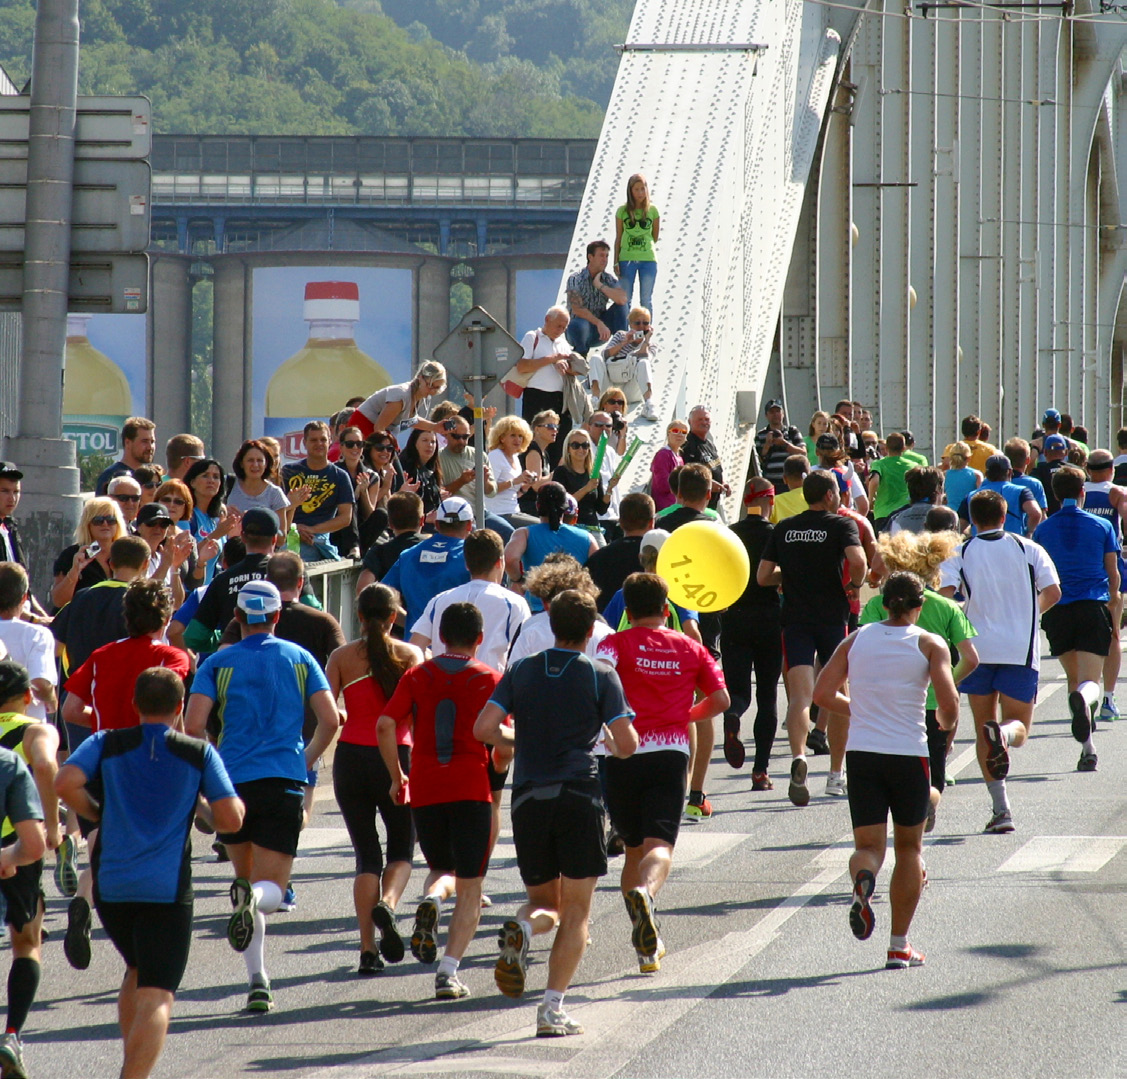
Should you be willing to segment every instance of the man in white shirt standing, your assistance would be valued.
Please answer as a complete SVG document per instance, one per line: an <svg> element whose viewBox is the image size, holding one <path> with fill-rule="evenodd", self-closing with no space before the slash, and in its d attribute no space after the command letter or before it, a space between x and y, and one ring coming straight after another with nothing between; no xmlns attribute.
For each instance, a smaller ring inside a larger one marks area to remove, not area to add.
<svg viewBox="0 0 1127 1079"><path fill-rule="evenodd" d="M1039 544L1004 529L1008 504L997 491L987 490L972 494L968 505L977 535L965 541L941 567L941 594L952 599L957 589L966 597L964 612L978 632L974 642L980 658L979 667L958 686L968 697L975 725L978 760L994 807L984 832L1001 835L1015 831L1005 783L1009 765L1009 751L1025 744L1032 721L1040 667L1039 617L1061 598L1059 575L1050 557Z"/></svg>
<svg viewBox="0 0 1127 1079"><path fill-rule="evenodd" d="M573 350L565 335L571 317L565 307L553 306L546 312L542 327L537 330L531 330L522 338L523 358L515 365L519 374L531 374L521 399L522 416L529 424L539 412L550 410L556 412L561 418L556 440L547 447L547 454L553 470L559 463L560 456L573 422L564 405L564 378L575 373L570 366Z"/></svg>

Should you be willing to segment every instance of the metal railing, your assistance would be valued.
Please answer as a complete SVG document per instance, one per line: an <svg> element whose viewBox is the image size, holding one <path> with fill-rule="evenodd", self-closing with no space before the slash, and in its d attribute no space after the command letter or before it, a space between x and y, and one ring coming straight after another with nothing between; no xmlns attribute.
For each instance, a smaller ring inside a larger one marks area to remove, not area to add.
<svg viewBox="0 0 1127 1079"><path fill-rule="evenodd" d="M305 574L311 588L326 612L334 616L340 625L347 641L355 640L359 635L359 624L356 614L356 583L362 568L361 563L349 560L306 563Z"/></svg>

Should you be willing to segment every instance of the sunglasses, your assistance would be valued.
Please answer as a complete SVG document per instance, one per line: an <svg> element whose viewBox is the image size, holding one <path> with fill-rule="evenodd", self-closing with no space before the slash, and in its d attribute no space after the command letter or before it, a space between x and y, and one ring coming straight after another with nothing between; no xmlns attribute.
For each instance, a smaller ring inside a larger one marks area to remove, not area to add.
<svg viewBox="0 0 1127 1079"><path fill-rule="evenodd" d="M604 404L615 406L625 407L626 402L625 399L607 399Z"/></svg>
<svg viewBox="0 0 1127 1079"><path fill-rule="evenodd" d="M90 519L89 524L93 526L101 526L114 524L116 522L116 518L111 515L98 515Z"/></svg>
<svg viewBox="0 0 1127 1079"><path fill-rule="evenodd" d="M392 444L376 444L372 447L375 452L391 452L394 448Z"/></svg>
<svg viewBox="0 0 1127 1079"><path fill-rule="evenodd" d="M597 428L609 428L613 425L611 423L601 422L592 422L591 425Z"/></svg>
<svg viewBox="0 0 1127 1079"><path fill-rule="evenodd" d="M551 423L542 423L537 426L554 431L558 431L560 425Z"/></svg>
<svg viewBox="0 0 1127 1079"><path fill-rule="evenodd" d="M153 481L142 484L142 487L147 490L155 490L161 486L161 481Z"/></svg>
<svg viewBox="0 0 1127 1079"><path fill-rule="evenodd" d="M651 323L647 321L632 321L630 325L650 327Z"/></svg>
<svg viewBox="0 0 1127 1079"><path fill-rule="evenodd" d="M167 505L174 505L183 506L187 505L187 501L181 498L168 496L166 496L159 499L159 503Z"/></svg>
<svg viewBox="0 0 1127 1079"><path fill-rule="evenodd" d="M123 502L139 502L142 496L138 494L128 494L126 495L118 495L112 496L116 501Z"/></svg>
<svg viewBox="0 0 1127 1079"><path fill-rule="evenodd" d="M344 440L340 443L343 447L352 449L361 447L364 443L360 440Z"/></svg>
<svg viewBox="0 0 1127 1079"><path fill-rule="evenodd" d="M689 430L682 428L671 428L669 431L670 434L680 434L687 435Z"/></svg>
<svg viewBox="0 0 1127 1079"><path fill-rule="evenodd" d="M470 437L468 433L459 434L453 433L447 435L448 440L464 441L468 441L469 437Z"/></svg>
<svg viewBox="0 0 1127 1079"><path fill-rule="evenodd" d="M573 441L568 443L569 449L589 450L590 443L583 441Z"/></svg>

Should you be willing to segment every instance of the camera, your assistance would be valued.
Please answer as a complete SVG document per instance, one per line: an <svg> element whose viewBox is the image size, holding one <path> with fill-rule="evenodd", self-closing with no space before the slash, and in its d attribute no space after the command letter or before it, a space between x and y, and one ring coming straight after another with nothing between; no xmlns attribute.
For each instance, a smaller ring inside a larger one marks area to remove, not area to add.
<svg viewBox="0 0 1127 1079"><path fill-rule="evenodd" d="M622 414L620 410L615 410L610 413L612 421L612 431L616 434L622 431L626 425L622 418Z"/></svg>
<svg viewBox="0 0 1127 1079"><path fill-rule="evenodd" d="M456 429L457 424L455 419L448 419L443 423L443 427L445 431L452 431Z"/></svg>

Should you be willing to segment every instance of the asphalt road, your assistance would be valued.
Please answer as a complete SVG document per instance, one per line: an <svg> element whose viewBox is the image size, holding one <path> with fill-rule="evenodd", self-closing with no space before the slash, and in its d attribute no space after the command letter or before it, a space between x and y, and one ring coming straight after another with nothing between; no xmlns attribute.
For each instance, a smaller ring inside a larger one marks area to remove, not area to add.
<svg viewBox="0 0 1127 1079"><path fill-rule="evenodd" d="M587 1029L579 1038L535 1039L535 1007L544 984L548 938L535 940L528 995L516 1003L498 995L492 977L497 927L523 898L510 840L504 832L485 884L492 901L461 970L474 995L458 1003L433 1001L433 971L408 958L372 980L355 976L358 948L351 896L352 857L327 784L295 865L298 908L269 918L267 957L277 1008L266 1016L245 1015L245 966L226 944L228 866L215 864L205 837L195 835L196 936L157 1076L493 1076L608 1077L892 1075L963 1076L1127 1076L1127 803L1121 779L1127 755L1127 719L1096 732L1100 771L1078 775L1059 665L1046 660L1032 740L1014 755L1010 785L1017 832L1008 836L981 835L991 807L973 758L970 717L965 707L951 763L958 784L948 790L925 851L930 883L916 916L911 941L929 957L922 969L884 971L888 906L877 898L877 930L869 942L858 943L847 929L849 820L845 802L822 797L827 757L811 758L811 805L799 811L787 801L785 732L780 731L772 793L750 794L750 764L734 773L717 752L710 775L713 820L684 826L658 914L669 953L657 976L638 975L614 863L595 898L589 948L566 1007ZM123 966L99 928L94 935L94 961L85 973L71 970L62 953L66 903L47 882L49 929L40 994L25 1031L25 1059L32 1076L68 1079L116 1075L121 1061L114 1002ZM417 870L402 906L407 931L423 879Z"/></svg>

